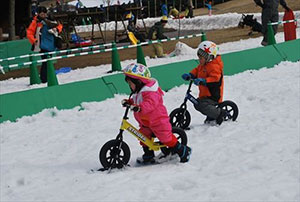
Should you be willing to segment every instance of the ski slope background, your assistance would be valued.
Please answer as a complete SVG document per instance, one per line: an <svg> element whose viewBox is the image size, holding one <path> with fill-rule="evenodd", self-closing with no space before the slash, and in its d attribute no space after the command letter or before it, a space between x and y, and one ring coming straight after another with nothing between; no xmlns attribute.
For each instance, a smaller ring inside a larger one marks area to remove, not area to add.
<svg viewBox="0 0 300 202"><path fill-rule="evenodd" d="M116 170L110 173L102 172L90 174L89 170L100 167L98 153L103 144L117 135L124 110L119 103L128 95L117 95L113 98L100 102L83 103L84 110L77 108L68 110L46 109L35 115L21 118L16 123L8 122L0 124L0 177L0 201L196 201L300 201L300 169L299 165L300 149L299 135L300 131L300 62L282 62L273 68L254 71L248 71L231 76L225 76L224 100L232 100L238 105L240 112L237 122L226 122L219 126L209 126L203 124L205 117L193 109L189 102L188 107L192 117L191 130L186 131L193 151L190 162L186 163L173 162L145 167L135 167L135 159L143 154L138 141L126 132L124 138L131 150L130 166L123 170ZM89 67L58 75L59 84L95 78L105 74L110 69L110 65L101 65L96 67ZM196 58L196 50L178 42L176 50L177 57L172 58L154 59L146 58L147 65L151 66ZM35 88L45 87L45 84L29 86L29 77L0 81L0 94ZM164 102L169 112L181 105L188 85L182 85L165 93ZM221 53L236 51L259 47L262 37L220 44ZM283 41L283 34L279 32L276 36L277 42ZM197 86L192 87L193 95L198 96ZM135 60L128 60L121 63L123 67ZM130 122L137 125L131 113ZM299 36L299 28L296 35Z"/></svg>
<svg viewBox="0 0 300 202"><path fill-rule="evenodd" d="M174 19L169 17L168 22L164 28L170 28L176 30L196 30L194 31L200 33L204 31L216 29L224 29L228 28L237 27L239 22L242 18L242 14L238 13L226 13L224 14L214 15L210 16L206 15L200 16L196 16L192 18ZM144 19L144 23L141 19L137 19L137 27L143 28L145 23L145 27L152 27L156 22L160 21L161 17L157 17L155 18L148 18ZM76 26L76 33L85 32L92 32L92 25L83 25L81 26ZM115 30L115 22L101 23L101 29L104 30L111 30L111 31ZM244 13L253 15L256 20L261 23L261 13ZM117 30L124 30L124 26L122 22L118 20L117 26ZM300 11L294 11L295 19L300 19ZM280 11L279 17L280 22L283 18L284 13ZM99 27L95 26L93 31L99 31ZM127 26L129 22L124 21L125 26ZM243 29L250 29L247 26Z"/></svg>

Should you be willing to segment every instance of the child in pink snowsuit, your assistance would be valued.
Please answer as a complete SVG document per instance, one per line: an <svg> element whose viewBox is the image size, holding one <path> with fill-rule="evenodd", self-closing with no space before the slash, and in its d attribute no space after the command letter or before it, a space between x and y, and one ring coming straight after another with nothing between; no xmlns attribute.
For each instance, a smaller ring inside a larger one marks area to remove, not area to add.
<svg viewBox="0 0 300 202"><path fill-rule="evenodd" d="M125 79L129 85L132 92L132 98L129 100L126 99L122 101L122 104L129 104L133 106L131 108L134 112L134 116L140 127L139 131L151 139L153 133L163 144L165 144L170 148L174 148L174 151L179 154L182 162L187 162L191 153L191 149L187 146L180 144L175 136L172 132L172 127L169 121L169 118L166 107L164 106L162 97L164 94L158 84L156 80L151 78L150 72L148 68L141 64L132 63L124 69ZM137 161L139 163L151 163L155 162L154 156L154 151L149 149L147 146L141 143L145 152L142 158L138 158Z"/></svg>

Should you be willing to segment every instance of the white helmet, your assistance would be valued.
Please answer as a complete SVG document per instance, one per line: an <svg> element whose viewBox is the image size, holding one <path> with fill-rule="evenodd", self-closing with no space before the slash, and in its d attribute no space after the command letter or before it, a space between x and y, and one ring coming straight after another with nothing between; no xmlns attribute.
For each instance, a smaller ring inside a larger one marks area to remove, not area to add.
<svg viewBox="0 0 300 202"><path fill-rule="evenodd" d="M219 48L214 42L208 41L204 41L199 44L197 54L199 56L203 56L206 60L206 62L209 62L215 58L216 58L219 53Z"/></svg>

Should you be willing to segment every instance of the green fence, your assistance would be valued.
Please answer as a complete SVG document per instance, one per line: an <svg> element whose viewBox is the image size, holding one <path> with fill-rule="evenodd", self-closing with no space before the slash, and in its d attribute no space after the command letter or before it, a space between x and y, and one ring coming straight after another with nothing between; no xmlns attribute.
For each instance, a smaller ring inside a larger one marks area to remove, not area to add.
<svg viewBox="0 0 300 202"><path fill-rule="evenodd" d="M105 76L98 79L77 82L44 88L28 90L26 91L0 95L0 123L7 120L14 121L22 116L35 114L46 108L70 109L76 106L80 106L81 102L101 101L112 97L116 94L122 93L129 94L130 92L128 85L125 83L123 74L117 74ZM295 40L269 46L225 54L222 55L224 63L224 75L231 75L251 69L258 69L264 67L272 67L282 61L296 61L300 60L300 39ZM188 60L181 62L157 66L150 68L152 74L159 82L162 89L166 91L185 82L181 78L182 73L187 72L198 65L198 60Z"/></svg>
<svg viewBox="0 0 300 202"><path fill-rule="evenodd" d="M4 55L0 55L0 64L3 68L4 72L16 69L24 68L33 63L39 63L50 60L55 61L58 59L67 58L85 55L95 54L104 52L108 52L115 51L123 49L131 48L143 45L152 44L183 39L198 37L202 37L202 41L206 40L206 36L204 32L203 33L190 35L169 38L167 39L149 41L140 43L133 45L128 45L116 47L114 42L108 44L96 45L87 47L70 49L64 50L60 50L43 53L34 53L30 49L31 46L28 40L22 40L7 42L3 42L0 48L0 52L6 53ZM48 55L52 55L53 57L47 59L32 61L27 61L31 54L34 56ZM69 54L65 55L57 56L55 55L62 53L70 53L76 51L82 51L85 50L90 50L85 52ZM14 50L13 47L18 47L21 48L17 51ZM104 49L108 46L113 46L111 48ZM97 48L102 48L99 50L92 50ZM112 57L112 62L116 61Z"/></svg>
<svg viewBox="0 0 300 202"><path fill-rule="evenodd" d="M0 45L0 58L6 58L13 57L17 55L23 55L32 53L31 49L31 45L28 40L29 39L23 39L25 40L20 40L5 42L1 42ZM23 58L12 60L4 61L0 62L0 65L6 67L5 69L4 67L4 71L9 71L7 65L15 64L17 63L30 62L29 57L25 58ZM10 69L13 70L13 69L14 68Z"/></svg>

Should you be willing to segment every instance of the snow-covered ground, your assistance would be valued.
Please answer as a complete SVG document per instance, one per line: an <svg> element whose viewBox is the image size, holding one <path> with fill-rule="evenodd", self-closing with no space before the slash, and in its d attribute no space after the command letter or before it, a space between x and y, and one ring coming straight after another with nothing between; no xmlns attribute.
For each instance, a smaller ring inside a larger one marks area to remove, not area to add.
<svg viewBox="0 0 300 202"><path fill-rule="evenodd" d="M183 164L175 162L145 167L135 167L135 159L143 153L136 139L125 132L124 140L128 143L131 150L130 166L124 170L117 170L110 173L102 172L90 174L89 169L101 167L98 160L98 151L104 143L117 135L124 110L120 103L127 95L118 95L114 98L101 102L83 103L85 110L74 109L66 110L47 109L36 115L22 118L15 123L6 122L1 124L0 148L1 162L1 201L117 201L263 201L300 201L300 169L299 165L300 149L299 136L300 112L299 108L300 92L300 63L283 62L273 68L256 71L248 71L232 76L225 76L225 99L230 99L237 103L240 113L237 122L227 122L218 127L203 124L204 116L194 110L191 104L187 104L192 116L191 130L186 131L193 151L190 162ZM164 102L169 112L180 105L183 100L187 85L182 85L167 92L164 97ZM193 87L193 94L197 96L197 88ZM136 125L131 114L130 121Z"/></svg>
<svg viewBox="0 0 300 202"><path fill-rule="evenodd" d="M248 71L231 76L225 76L224 100L233 100L238 106L240 113L236 122L226 122L219 126L210 126L202 124L205 117L193 109L189 102L188 107L192 117L191 130L186 131L193 151L190 162L184 164L174 162L144 167L135 167L135 159L142 154L139 143L126 132L124 138L131 150L130 166L123 170L117 170L110 173L102 172L91 174L90 169L99 167L98 152L103 144L117 135L124 110L120 103L127 95L117 95L113 98L100 102L83 103L84 110L77 108L68 110L46 109L35 115L21 118L15 122L5 122L0 124L0 201L103 201L107 202L124 201L194 201L273 201L300 201L300 138L300 62L282 62L273 68ZM59 84L95 78L105 74L112 67L109 65L102 65L95 67L89 67L58 75ZM154 59L146 58L147 65L151 66L196 58L196 50L180 43L176 49L178 56L172 58ZM29 86L29 77L0 81L1 94L35 88L45 87L45 84ZM224 53L259 47L262 37L220 44L221 53ZM169 112L181 105L188 85L182 85L165 93L164 102ZM276 36L276 42L283 42L283 34L279 32ZM196 96L198 92L194 85L191 92ZM129 64L132 60L122 61L122 66ZM129 121L137 125L131 114Z"/></svg>

